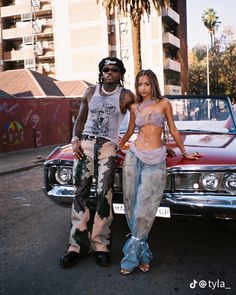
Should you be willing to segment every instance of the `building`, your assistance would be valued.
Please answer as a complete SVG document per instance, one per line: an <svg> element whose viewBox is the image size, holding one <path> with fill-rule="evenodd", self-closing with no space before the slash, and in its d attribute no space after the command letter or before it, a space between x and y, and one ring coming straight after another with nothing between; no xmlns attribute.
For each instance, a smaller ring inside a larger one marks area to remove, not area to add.
<svg viewBox="0 0 236 295"><path fill-rule="evenodd" d="M98 72L97 63L105 56L116 56L122 59L127 69L125 86L133 88L134 83L131 22L129 18L121 17L116 13L108 19L100 1L98 5L95 0L50 0L46 1L26 0L0 0L1 10L1 22L2 40L0 40L0 53L3 61L0 65L0 70L23 68L34 69L49 76L53 76L59 80L85 80L95 84L98 79ZM186 92L188 87L187 39L186 16L186 0L172 0L169 9L163 9L160 15L153 8L151 15L142 19L141 30L142 68L150 68L157 74L163 94L182 94Z"/></svg>
<svg viewBox="0 0 236 295"><path fill-rule="evenodd" d="M1 12L1 26L0 55L3 62L1 64L2 70L21 69L23 68L28 69L35 70L48 76L55 76L54 46L51 1L27 0L0 0Z"/></svg>
<svg viewBox="0 0 236 295"><path fill-rule="evenodd" d="M162 94L183 94L187 92L188 82L188 65L187 42L186 0L170 0L170 7L162 10L160 14L152 7L150 16L143 17L141 24L141 41L142 63L142 69L150 68L156 73L160 84ZM126 80L131 81L130 86L134 85L132 43L132 32L131 23L129 18L115 18L109 20L108 31L109 36L110 54L119 56L124 62L128 70Z"/></svg>
<svg viewBox="0 0 236 295"><path fill-rule="evenodd" d="M65 98L79 99L80 101L83 94L87 87L92 85L92 84L82 80L63 81L59 81L54 78L41 74L36 71L27 69L17 69L15 70L9 70L0 72L0 97L7 98L29 98L33 99L38 98L51 98L55 97L64 99Z"/></svg>

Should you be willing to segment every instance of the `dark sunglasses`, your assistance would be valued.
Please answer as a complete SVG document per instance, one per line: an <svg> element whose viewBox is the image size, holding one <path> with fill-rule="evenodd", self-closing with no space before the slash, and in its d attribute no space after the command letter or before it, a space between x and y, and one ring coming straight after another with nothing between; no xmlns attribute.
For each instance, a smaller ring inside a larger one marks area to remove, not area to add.
<svg viewBox="0 0 236 295"><path fill-rule="evenodd" d="M111 71L111 72L118 73L120 71L119 68L115 67L111 68L107 67L104 67L102 71L105 73L107 73Z"/></svg>

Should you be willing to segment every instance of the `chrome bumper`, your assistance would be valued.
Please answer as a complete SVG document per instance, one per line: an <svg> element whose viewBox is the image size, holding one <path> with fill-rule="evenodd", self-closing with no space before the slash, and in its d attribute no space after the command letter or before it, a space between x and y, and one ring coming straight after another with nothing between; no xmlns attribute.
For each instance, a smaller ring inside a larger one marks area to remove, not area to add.
<svg viewBox="0 0 236 295"><path fill-rule="evenodd" d="M165 193L163 197L163 202L164 200L165 204L169 204L171 207L176 206L186 206L192 208L197 208L201 209L202 208L206 209L209 208L222 209L226 209L235 210L235 214L236 212L236 196L234 195L223 195L217 196L210 194L209 195L205 194L200 195L188 194L177 194Z"/></svg>
<svg viewBox="0 0 236 295"><path fill-rule="evenodd" d="M176 194L165 192L162 199L161 206L169 206L174 216L178 214L185 215L198 215L202 212L205 214L209 213L213 214L217 213L228 214L228 213L236 215L236 195L224 195L216 196L212 194L203 194L199 195L189 194ZM74 191L73 186L56 186L56 185L50 188L43 187L45 194L55 202L61 205L71 206L74 196ZM114 198L116 203L121 203L122 199L122 194L114 192ZM94 198L94 194L91 192L91 198Z"/></svg>
<svg viewBox="0 0 236 295"><path fill-rule="evenodd" d="M50 188L45 186L43 188L45 194L51 199L58 204L66 206L71 206L73 199L75 195L73 186L60 186L56 185ZM90 193L90 197L89 197L91 209L96 207L96 192L92 186Z"/></svg>
<svg viewBox="0 0 236 295"><path fill-rule="evenodd" d="M72 204L74 196L74 190L72 186L56 186L56 185L50 188L44 186L43 189L45 194L51 199L55 202L61 205L66 205L70 206Z"/></svg>

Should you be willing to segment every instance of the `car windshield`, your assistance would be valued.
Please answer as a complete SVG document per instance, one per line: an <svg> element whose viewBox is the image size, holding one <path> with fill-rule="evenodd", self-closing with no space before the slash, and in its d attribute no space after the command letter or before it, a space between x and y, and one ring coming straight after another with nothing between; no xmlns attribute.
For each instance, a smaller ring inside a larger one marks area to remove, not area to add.
<svg viewBox="0 0 236 295"><path fill-rule="evenodd" d="M221 98L184 98L180 99L170 99L172 105L174 118L177 129L181 131L186 131L190 130L197 131L227 133L236 132L235 122L233 118L232 108L231 108L227 99Z"/></svg>
<svg viewBox="0 0 236 295"><path fill-rule="evenodd" d="M228 133L236 133L235 119L232 109L229 104L229 100L222 98L189 98L169 98L172 105L174 119L176 126L179 131L184 131L205 132ZM129 120L129 112L127 111L120 129L120 133L124 133L127 129Z"/></svg>

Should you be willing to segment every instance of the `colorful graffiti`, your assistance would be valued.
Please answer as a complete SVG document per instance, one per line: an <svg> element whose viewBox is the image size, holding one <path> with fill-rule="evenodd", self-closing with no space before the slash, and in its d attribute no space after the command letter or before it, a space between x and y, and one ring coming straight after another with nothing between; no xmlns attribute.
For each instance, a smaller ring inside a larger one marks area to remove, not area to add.
<svg viewBox="0 0 236 295"><path fill-rule="evenodd" d="M14 131L12 132L17 132L24 129L22 128L21 124L17 121L11 121L10 123L6 123L4 127L4 129L6 129L9 131L7 132Z"/></svg>
<svg viewBox="0 0 236 295"><path fill-rule="evenodd" d="M72 118L77 116L79 109L79 104L72 99L61 98L23 99L25 98L13 99L8 99L0 98L0 153L29 148L40 147L40 146L69 143L71 136L73 124Z"/></svg>
<svg viewBox="0 0 236 295"><path fill-rule="evenodd" d="M17 145L21 144L24 140L24 131L22 125L17 121L9 121L11 122L7 122L4 126L4 131L2 141L3 145Z"/></svg>

